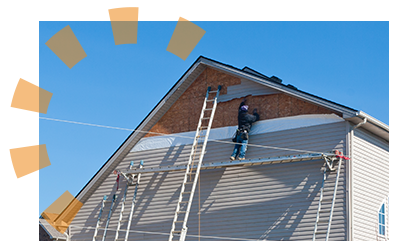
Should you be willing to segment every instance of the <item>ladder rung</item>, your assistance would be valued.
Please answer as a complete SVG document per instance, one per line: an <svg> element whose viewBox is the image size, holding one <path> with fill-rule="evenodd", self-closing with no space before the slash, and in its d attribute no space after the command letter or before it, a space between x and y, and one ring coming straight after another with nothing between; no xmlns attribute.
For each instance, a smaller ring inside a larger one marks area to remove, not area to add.
<svg viewBox="0 0 400 250"><path fill-rule="evenodd" d="M319 213L329 213L332 211L330 210L320 210Z"/></svg>
<svg viewBox="0 0 400 250"><path fill-rule="evenodd" d="M184 239L185 233L187 229L186 227L179 231L175 230L175 224L180 223L184 224L190 212L190 205L192 202L193 197L195 188L195 183L191 180L192 175L196 175L197 178L202 162L203 156L205 152L208 135L200 135L206 128L208 133L212 126L208 126L212 123L213 113L216 108L216 103L221 87L222 86L218 86L218 90L211 91L211 87L207 87L207 96L205 100L199 121L198 127L192 148L192 152L190 153L188 165L187 166L183 184L182 185L182 190L180 194L177 206L175 213L175 217L171 231L170 240L173 240L174 235L180 235L180 240ZM185 214L185 221L178 221L179 214ZM208 99L208 93L217 93L214 98ZM186 185L193 185L190 191L185 191ZM196 172L191 172L193 167L195 164L198 165ZM186 195L184 199L188 201L183 201L183 195L187 194L190 194L189 199ZM209 117L205 117L205 111L213 111L206 114L211 116ZM208 120L209 125L203 124L203 120ZM213 104L207 106L208 102L213 102ZM190 174L189 182L187 178ZM200 158L196 159L198 154ZM181 211L186 208L186 211ZM188 205L181 205L186 204Z"/></svg>

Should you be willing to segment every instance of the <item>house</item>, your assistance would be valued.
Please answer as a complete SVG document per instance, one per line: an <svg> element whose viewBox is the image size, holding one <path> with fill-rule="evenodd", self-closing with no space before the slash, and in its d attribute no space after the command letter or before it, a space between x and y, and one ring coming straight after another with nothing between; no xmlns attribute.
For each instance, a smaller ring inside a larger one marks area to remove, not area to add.
<svg viewBox="0 0 400 250"><path fill-rule="evenodd" d="M67 235L65 234L63 234L58 231L45 220L46 219L40 218L39 221L39 241L66 241L67 239Z"/></svg>
<svg viewBox="0 0 400 250"><path fill-rule="evenodd" d="M129 224L128 240L168 240L184 176L184 171L174 171L187 164L207 89L222 86L203 163L219 167L201 170L190 212L186 240L313 240L317 212L321 221L331 221L329 240L344 241L375 240L386 240L389 234L388 215L389 173L389 126L361 111L309 94L291 85L285 85L277 76L268 77L248 67L240 69L201 56L193 64L92 178L76 197L83 205L70 225L70 238L74 241L92 241L96 232L95 240L115 240L116 231L124 239ZM321 157L270 164L257 164L229 167L224 162L228 162L233 146L230 142L237 123L237 108L245 96L250 108L258 108L260 119L252 128L246 160L271 159L278 157L327 153L338 150L351 159L343 159L338 177L338 161L334 164L335 170L325 174L323 201L319 202L327 162ZM141 173L131 220L127 220L136 186L130 186L127 191L123 217L121 212L127 179L121 177L117 183L115 173L127 171L132 161L135 169L142 160L143 168L150 171ZM320 225L315 240L326 240L327 225ZM323 214L323 210L330 211L334 199L334 209L330 220L330 212ZM100 212L102 220L97 225Z"/></svg>

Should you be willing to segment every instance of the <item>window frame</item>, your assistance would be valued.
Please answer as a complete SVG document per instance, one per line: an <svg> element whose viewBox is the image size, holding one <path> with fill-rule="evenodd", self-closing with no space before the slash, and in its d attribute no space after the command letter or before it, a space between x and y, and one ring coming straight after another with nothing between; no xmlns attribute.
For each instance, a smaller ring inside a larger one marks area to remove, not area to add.
<svg viewBox="0 0 400 250"><path fill-rule="evenodd" d="M382 237L386 237L386 213L385 204L387 202L383 202L379 209L378 214L378 235Z"/></svg>
<svg viewBox="0 0 400 250"><path fill-rule="evenodd" d="M388 229L389 203L389 198L388 196L379 204L382 204L378 207L377 212L377 227L376 232L377 236L377 240L388 240Z"/></svg>

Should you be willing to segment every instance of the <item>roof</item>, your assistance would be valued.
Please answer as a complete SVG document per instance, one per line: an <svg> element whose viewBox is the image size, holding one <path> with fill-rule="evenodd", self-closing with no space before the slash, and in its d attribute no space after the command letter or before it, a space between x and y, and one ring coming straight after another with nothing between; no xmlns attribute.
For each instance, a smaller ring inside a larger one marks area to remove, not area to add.
<svg viewBox="0 0 400 250"><path fill-rule="evenodd" d="M44 219L42 218L39 219L39 224L46 232L49 236L51 240L64 240L64 242L67 238L66 235L62 234L58 231Z"/></svg>
<svg viewBox="0 0 400 250"><path fill-rule="evenodd" d="M139 131L149 131L202 72L207 67L222 71L228 74L255 82L289 95L343 114L343 118L355 124L366 122L361 126L385 140L389 141L389 126L363 112L302 91L291 85L282 84L280 79L274 76L268 77L248 67L241 69L201 56L200 56L179 79L160 101L121 145L84 187L78 194L76 198L80 201L84 203L86 200L96 188L95 184L100 182L105 179L130 150L145 134Z"/></svg>

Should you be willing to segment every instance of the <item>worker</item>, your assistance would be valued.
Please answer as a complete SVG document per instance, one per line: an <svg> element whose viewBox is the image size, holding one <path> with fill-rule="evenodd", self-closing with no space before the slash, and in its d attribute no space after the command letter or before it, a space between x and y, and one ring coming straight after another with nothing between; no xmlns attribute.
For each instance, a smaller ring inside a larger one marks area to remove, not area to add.
<svg viewBox="0 0 400 250"><path fill-rule="evenodd" d="M232 154L230 158L231 160L235 160L238 155L238 160L243 160L245 159L245 155L249 138L249 134L252 124L253 123L259 120L259 115L256 108L253 111L253 115L248 113L248 105L245 105L246 99L244 99L241 103L239 107L238 116L238 127L236 135L236 143Z"/></svg>

